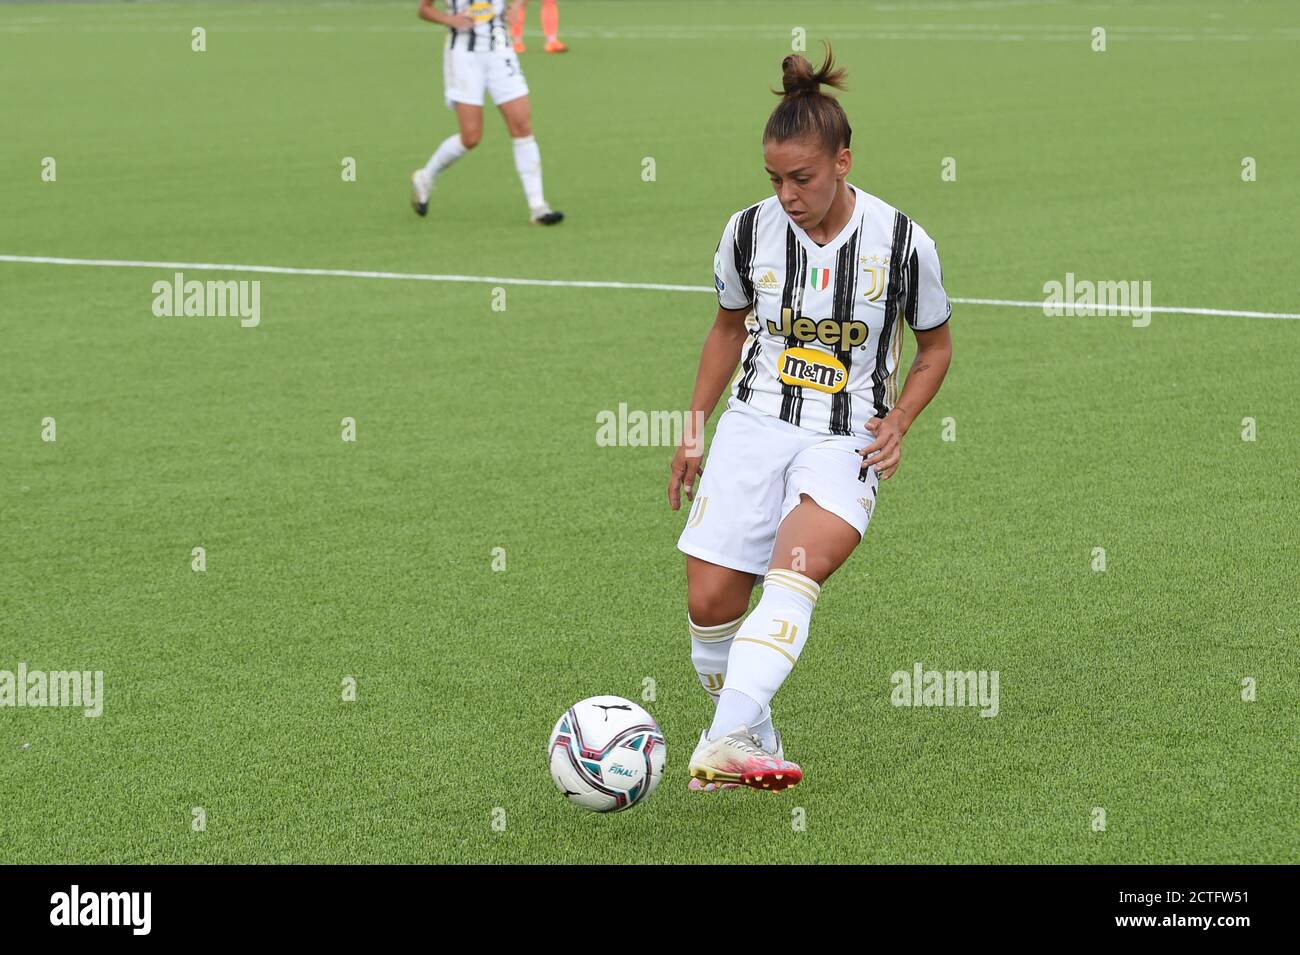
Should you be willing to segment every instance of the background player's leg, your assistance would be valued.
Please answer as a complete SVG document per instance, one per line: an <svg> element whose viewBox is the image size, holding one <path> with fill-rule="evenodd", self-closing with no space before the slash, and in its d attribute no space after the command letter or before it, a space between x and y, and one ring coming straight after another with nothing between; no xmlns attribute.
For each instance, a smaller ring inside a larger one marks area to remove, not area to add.
<svg viewBox="0 0 1300 955"><path fill-rule="evenodd" d="M525 193L531 215L535 217L550 210L543 193L540 151L532 134L530 101L526 95L501 103L499 107L512 139L515 165Z"/></svg>
<svg viewBox="0 0 1300 955"><path fill-rule="evenodd" d="M745 620L734 638L728 660L727 678L708 737L713 740L743 724L753 730L761 726L764 747L774 746L768 705L793 668L806 641L811 617L823 582L845 561L861 539L857 529L841 518L819 507L810 497L801 494L800 501L783 520L777 532L770 568L765 578L762 598Z"/></svg>
<svg viewBox="0 0 1300 955"><path fill-rule="evenodd" d="M428 187L432 188L437 176L480 142L482 133L482 107L463 103L454 103L460 131L442 142L426 164L424 170Z"/></svg>
<svg viewBox="0 0 1300 955"><path fill-rule="evenodd" d="M513 48L516 53L523 53L526 49L524 40L527 0L519 0L516 4L509 8L510 26L513 43Z"/></svg>
<svg viewBox="0 0 1300 955"><path fill-rule="evenodd" d="M412 206L420 216L426 216L431 192L438 176L478 143L481 137L482 125L482 107L456 101L455 106L460 130L443 141L423 167L418 168L412 175Z"/></svg>
<svg viewBox="0 0 1300 955"><path fill-rule="evenodd" d="M546 41L544 48L545 52L552 53L567 52L567 46L558 39L559 19L558 5L557 0L542 0L541 17L542 31Z"/></svg>
<svg viewBox="0 0 1300 955"><path fill-rule="evenodd" d="M728 657L733 640L748 607L756 575L724 567L687 555L687 579L688 623L691 635L692 661L703 687L716 704L725 681Z"/></svg>

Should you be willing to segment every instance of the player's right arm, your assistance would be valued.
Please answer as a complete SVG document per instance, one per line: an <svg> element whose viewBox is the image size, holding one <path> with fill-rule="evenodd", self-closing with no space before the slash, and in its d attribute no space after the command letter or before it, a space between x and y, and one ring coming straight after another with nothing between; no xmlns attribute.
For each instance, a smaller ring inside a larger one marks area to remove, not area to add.
<svg viewBox="0 0 1300 955"><path fill-rule="evenodd" d="M688 417L683 429L682 439L673 458L668 489L668 499L672 510L679 510L681 491L684 486L688 501L693 501L694 485L702 463L704 426L736 369L742 346L748 334L745 323L750 307L739 309L718 308L714 323L706 337L700 359Z"/></svg>
<svg viewBox="0 0 1300 955"><path fill-rule="evenodd" d="M418 17L437 24L452 27L459 30L474 30L474 21L468 15L456 15L438 10L435 5L436 0L420 0L418 11Z"/></svg>
<svg viewBox="0 0 1300 955"><path fill-rule="evenodd" d="M668 497L671 510L680 509L681 490L684 486L688 501L693 501L695 483L703 460L703 428L737 367L742 346L748 334L745 321L752 308L752 289L736 268L734 231L737 218L734 214L723 233L714 259L714 278L720 302L714 323L704 342L687 420L682 437L671 464Z"/></svg>

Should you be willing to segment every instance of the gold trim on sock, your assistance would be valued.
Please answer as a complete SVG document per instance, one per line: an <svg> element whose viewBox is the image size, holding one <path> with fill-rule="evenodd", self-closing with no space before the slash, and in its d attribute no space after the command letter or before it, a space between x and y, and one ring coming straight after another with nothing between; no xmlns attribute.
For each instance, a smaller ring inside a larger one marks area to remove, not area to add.
<svg viewBox="0 0 1300 955"><path fill-rule="evenodd" d="M820 587L811 579L790 571L779 571L773 570L765 578L765 586L777 586L805 596L815 604L819 596Z"/></svg>
<svg viewBox="0 0 1300 955"><path fill-rule="evenodd" d="M788 659L793 667L797 660L786 651L780 647L766 641L750 637L737 637L734 642L753 642L773 649L780 653Z"/></svg>
<svg viewBox="0 0 1300 955"><path fill-rule="evenodd" d="M770 576L775 575L779 578L784 578L802 584L818 594L820 593L821 585L811 578L796 571L784 568L774 568L769 571L765 578Z"/></svg>
<svg viewBox="0 0 1300 955"><path fill-rule="evenodd" d="M738 631L744 619L743 616L729 623L707 627L700 627L692 622L688 615L688 625L692 638L704 643L719 642L730 638Z"/></svg>

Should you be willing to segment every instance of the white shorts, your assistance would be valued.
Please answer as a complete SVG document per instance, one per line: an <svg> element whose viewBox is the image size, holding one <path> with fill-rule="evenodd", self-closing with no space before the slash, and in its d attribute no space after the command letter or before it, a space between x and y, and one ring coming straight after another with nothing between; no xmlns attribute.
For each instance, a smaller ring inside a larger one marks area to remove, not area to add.
<svg viewBox="0 0 1300 955"><path fill-rule="evenodd" d="M863 536L874 510L879 480L873 469L859 469L863 458L856 452L871 443L871 436L838 436L816 433L755 410L732 396L718 423L695 497L677 547L684 553L726 567L761 576L768 571L778 526L805 493L824 509L843 519Z"/></svg>
<svg viewBox="0 0 1300 955"><path fill-rule="evenodd" d="M483 106L485 88L496 106L529 94L528 88L517 57L510 48L505 47L490 51L470 51L466 49L445 47L443 60L445 97L449 110L456 103Z"/></svg>

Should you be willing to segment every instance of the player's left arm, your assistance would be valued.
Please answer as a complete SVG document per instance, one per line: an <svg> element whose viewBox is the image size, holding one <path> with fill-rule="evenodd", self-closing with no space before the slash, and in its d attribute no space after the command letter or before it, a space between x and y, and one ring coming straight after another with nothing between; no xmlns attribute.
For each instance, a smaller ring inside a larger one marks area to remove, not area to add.
<svg viewBox="0 0 1300 955"><path fill-rule="evenodd" d="M902 392L897 402L884 418L872 417L866 426L877 439L863 451L863 467L873 466L882 480L888 479L897 469L900 460L902 440L913 422L939 391L950 365L952 353L949 326L945 324L934 329L915 331L917 353L907 375Z"/></svg>
<svg viewBox="0 0 1300 955"><path fill-rule="evenodd" d="M909 260L911 294L904 305L906 322L913 331L917 342L917 352L897 401L884 418L872 417L866 426L876 439L860 452L863 457L862 468L873 467L882 480L887 479L897 470L901 455L902 440L912 424L938 392L946 376L952 358L952 347L948 321L951 315L951 306L942 283L942 272L935 244L920 226L914 226L916 237L913 256Z"/></svg>

